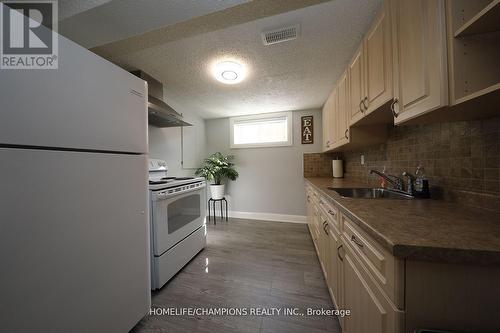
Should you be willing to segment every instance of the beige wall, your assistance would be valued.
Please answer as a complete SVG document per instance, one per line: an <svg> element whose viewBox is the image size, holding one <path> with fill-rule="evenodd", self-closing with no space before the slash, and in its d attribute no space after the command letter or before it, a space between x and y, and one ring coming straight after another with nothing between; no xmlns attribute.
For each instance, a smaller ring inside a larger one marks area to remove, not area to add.
<svg viewBox="0 0 500 333"><path fill-rule="evenodd" d="M236 182L230 182L227 190L230 203L230 210L238 212L250 212L266 214L276 214L306 216L305 206L303 172L302 168L303 152L319 152L321 148L321 110L293 111L293 145L286 147L258 148L248 148L230 149L229 124L229 118L206 120L207 150L209 154L218 151L235 155L235 161L240 176ZM306 115L314 115L314 144L302 145L300 141L300 117Z"/></svg>
<svg viewBox="0 0 500 333"><path fill-rule="evenodd" d="M192 176L196 168L198 168L206 154L206 143L205 120L195 114L185 110L176 105L171 105L179 112L183 112L183 119L194 126L186 127L173 127L161 128L149 126L149 157L152 158L165 160L169 168L168 174L172 176ZM183 165L180 161L184 161Z"/></svg>

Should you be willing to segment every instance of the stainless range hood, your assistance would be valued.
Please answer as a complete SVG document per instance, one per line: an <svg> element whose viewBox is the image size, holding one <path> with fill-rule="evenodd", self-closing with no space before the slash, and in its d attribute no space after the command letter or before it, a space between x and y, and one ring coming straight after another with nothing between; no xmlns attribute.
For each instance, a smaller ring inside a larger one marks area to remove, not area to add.
<svg viewBox="0 0 500 333"><path fill-rule="evenodd" d="M150 125L158 127L170 127L191 126L193 125L182 120L182 114L177 112L162 100L163 96L163 84L143 71L138 70L130 72L148 82L148 121Z"/></svg>

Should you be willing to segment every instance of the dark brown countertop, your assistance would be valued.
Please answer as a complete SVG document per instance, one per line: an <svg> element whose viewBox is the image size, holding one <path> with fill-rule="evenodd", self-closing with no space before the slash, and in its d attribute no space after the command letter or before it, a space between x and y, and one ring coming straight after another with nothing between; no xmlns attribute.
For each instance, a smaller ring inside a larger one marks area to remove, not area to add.
<svg viewBox="0 0 500 333"><path fill-rule="evenodd" d="M404 200L344 198L328 188L329 186L338 187L370 187L365 184L344 179L320 178L305 178L307 182L340 207L341 211L369 234L396 257L417 260L484 265L500 265L500 217L493 212L470 208L440 200L424 199Z"/></svg>

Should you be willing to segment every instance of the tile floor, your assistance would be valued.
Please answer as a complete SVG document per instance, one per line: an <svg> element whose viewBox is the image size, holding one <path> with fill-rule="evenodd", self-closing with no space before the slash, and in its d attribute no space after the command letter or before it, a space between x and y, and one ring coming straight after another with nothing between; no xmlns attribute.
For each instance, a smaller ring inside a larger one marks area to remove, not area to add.
<svg viewBox="0 0 500 333"><path fill-rule="evenodd" d="M306 224L300 224L256 221L239 219L230 219L228 223L224 222L208 226L207 246L168 283L159 291L153 292L152 299L153 307L162 308L244 308L248 311L252 308L298 308L305 314L308 308L317 308L333 309L317 257ZM145 317L132 331L133 333L146 332L241 332L245 333L262 332L308 332L341 332L336 317L300 316L286 316L282 314L271 316L183 316L153 315Z"/></svg>

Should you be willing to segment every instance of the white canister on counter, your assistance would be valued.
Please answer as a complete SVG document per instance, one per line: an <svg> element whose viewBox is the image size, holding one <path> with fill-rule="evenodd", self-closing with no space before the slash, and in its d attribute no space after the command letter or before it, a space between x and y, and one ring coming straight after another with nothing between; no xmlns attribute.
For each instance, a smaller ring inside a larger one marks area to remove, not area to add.
<svg viewBox="0 0 500 333"><path fill-rule="evenodd" d="M333 176L335 178L343 178L343 160L332 160L332 164Z"/></svg>

